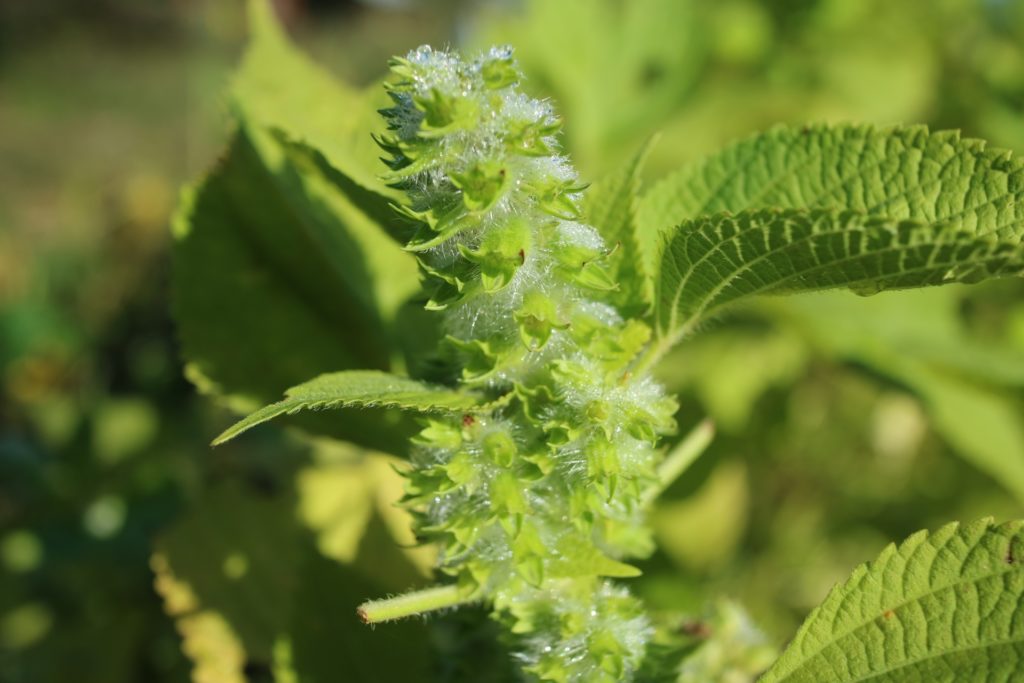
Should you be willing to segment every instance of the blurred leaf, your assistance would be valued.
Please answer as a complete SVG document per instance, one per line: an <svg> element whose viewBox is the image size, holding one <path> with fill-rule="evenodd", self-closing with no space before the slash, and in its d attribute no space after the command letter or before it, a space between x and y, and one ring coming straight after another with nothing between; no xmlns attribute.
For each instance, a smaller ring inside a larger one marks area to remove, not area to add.
<svg viewBox="0 0 1024 683"><path fill-rule="evenodd" d="M1020 521L995 527L989 519L967 525L951 524L934 533L918 532L898 547L891 545L874 561L857 569L847 583L834 589L818 609L812 612L788 648L762 679L763 683L884 680L1012 680L1019 671L1019 643L1024 640L1024 623L1019 618L1019 605L1024 596L1020 554L1024 546Z"/></svg>
<svg viewBox="0 0 1024 683"><path fill-rule="evenodd" d="M726 327L700 334L674 349L657 367L657 376L674 393L691 387L697 393L703 406L722 430L740 433L747 428L757 401L772 387L788 387L798 378L809 360L807 345L794 333L783 331L749 331L739 327Z"/></svg>
<svg viewBox="0 0 1024 683"><path fill-rule="evenodd" d="M654 142L652 137L638 151L629 164L595 182L586 192L584 212L588 223L596 227L613 250L607 261L612 279L619 283L619 289L610 295L620 308L627 312L638 312L650 305L652 295L649 274L644 271L640 249L637 243L639 236L636 223L636 204L640 189L640 178L645 160Z"/></svg>
<svg viewBox="0 0 1024 683"><path fill-rule="evenodd" d="M292 45L278 21L270 0L248 0L250 41L242 63L235 75L230 94L237 117L248 127L281 134L285 139L321 152L329 164L361 188L359 209L370 215L387 215L387 197L398 196L377 177L382 168L377 147L370 136L370 132L383 129L377 107L362 94L338 80Z"/></svg>
<svg viewBox="0 0 1024 683"><path fill-rule="evenodd" d="M1007 387L1024 387L1024 350L998 341L979 338L971 334L960 313L965 298L973 289L958 284L946 287L888 293L873 297L856 297L844 292L825 292L790 298L764 300L760 306L772 315L800 324L803 333L849 358L859 357L869 360L884 354L939 366L950 372L979 381ZM976 294L984 298L986 289Z"/></svg>
<svg viewBox="0 0 1024 683"><path fill-rule="evenodd" d="M507 43L518 47L517 57L528 78L527 87L538 88L555 99L567 122L566 133L573 158L583 169L592 171L630 151L682 102L693 85L704 49L693 3L676 0L634 0L624 3L611 0L571 0L567 2L529 1L521 14L503 16L488 23L482 35L484 43Z"/></svg>
<svg viewBox="0 0 1024 683"><path fill-rule="evenodd" d="M1015 495L1019 501L1024 501L1024 423L1021 418L1024 403L1001 393L965 380L906 363L894 376L904 381L918 393L923 401L935 428L956 452L981 470L989 474L1000 484Z"/></svg>
<svg viewBox="0 0 1024 683"><path fill-rule="evenodd" d="M190 377L202 391L224 397L234 409L246 412L273 401L286 389L323 372L354 368L389 368L390 323L372 303L376 278L361 256L368 246L354 229L361 214L349 205L351 221L339 210L329 210L325 206L346 207L346 198L325 184L321 176L308 172L300 176L273 140L263 137L262 155L249 137L239 134L222 162L203 183L185 194L175 225L174 309ZM395 416L368 413L354 416L342 413L328 418L313 415L298 423L307 428L401 453L412 428ZM395 263L395 272L411 272L401 258ZM276 163L265 163L270 155Z"/></svg>
<svg viewBox="0 0 1024 683"><path fill-rule="evenodd" d="M400 343L411 297L420 291L414 259L393 242L381 224L391 216L385 189L374 176L368 120L378 117L364 97L337 82L289 45L268 1L250 1L251 42L230 94L241 128L224 159L205 181L186 193L175 224L175 311L190 376L202 390L224 397L235 410L248 411L272 401L285 389L320 373L351 368L401 369L407 363L400 350L416 346ZM412 427L400 417L376 412L358 416L308 416L296 421L305 428L401 453Z"/></svg>
<svg viewBox="0 0 1024 683"><path fill-rule="evenodd" d="M1024 501L1024 423L1020 420L1021 401L1010 394L1006 387L1024 387L1024 353L994 343L984 344L967 336L958 317L958 305L963 289L951 288L880 296L866 299L833 293L819 294L770 303L769 310L797 325L817 345L833 355L858 361L907 386L920 397L933 425L957 453L994 479Z"/></svg>
<svg viewBox="0 0 1024 683"><path fill-rule="evenodd" d="M385 479L399 480L389 462L377 457L361 459L336 449L324 453L319 463L300 471L296 493L268 495L230 482L210 488L190 513L160 539L153 560L157 587L185 639L185 650L194 663L193 680L255 681L257 672L274 672L278 679L316 682L400 680L414 682L429 680L429 652L423 627L414 623L393 624L373 631L358 621L354 610L364 599L422 581L422 563L400 548L382 520L382 510L394 501L379 498L377 491L393 492L393 486L380 487ZM346 534L344 547L337 546L336 524L347 524L347 518L308 512L329 509L331 497L340 509L360 520L363 528ZM332 554L348 559L344 563L321 554L318 538L329 538ZM344 491L358 492L359 509L345 506ZM343 482L340 490L322 484Z"/></svg>
<svg viewBox="0 0 1024 683"><path fill-rule="evenodd" d="M221 444L258 425L285 414L293 414L300 411L348 407L354 408L385 407L418 412L456 412L470 410L483 402L475 395L446 388L429 385L408 378L375 371L345 371L323 375L287 390L285 399L262 408L235 424L215 439L214 445Z"/></svg>
<svg viewBox="0 0 1024 683"><path fill-rule="evenodd" d="M737 462L728 462L717 466L707 481L693 496L680 500L666 500L659 503L652 516L652 523L659 547L679 565L693 571L706 572L720 567L731 559L746 530L750 496L746 466Z"/></svg>

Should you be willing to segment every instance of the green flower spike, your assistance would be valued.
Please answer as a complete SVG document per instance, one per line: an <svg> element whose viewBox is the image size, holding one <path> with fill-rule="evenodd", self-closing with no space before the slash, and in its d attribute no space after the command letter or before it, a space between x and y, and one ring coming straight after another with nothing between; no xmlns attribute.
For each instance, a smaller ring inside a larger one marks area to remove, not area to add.
<svg viewBox="0 0 1024 683"><path fill-rule="evenodd" d="M624 321L606 296L616 288L602 263L611 251L594 228L579 222L582 186L569 160L557 152L558 120L548 103L527 97L516 86L522 79L509 49L495 49L473 61L424 46L391 63L394 77L387 90L395 105L383 111L391 132L378 142L390 156L388 180L407 193L408 203L398 210L416 226L407 248L415 252L435 295L428 307L444 311L447 346L461 374L451 380L467 389L510 398L493 411L468 418L431 418L415 441L404 504L415 514L418 536L440 547L438 569L456 579L452 586L367 604L361 612L370 622L471 600L488 600L496 618L507 625L518 658L528 672L545 681L602 683L631 680L641 663L653 630L639 601L609 579L639 573L624 561L650 552L652 545L644 520L646 493L656 486L657 437L673 430L674 403L648 375L626 371L650 336L650 329L635 321Z"/></svg>

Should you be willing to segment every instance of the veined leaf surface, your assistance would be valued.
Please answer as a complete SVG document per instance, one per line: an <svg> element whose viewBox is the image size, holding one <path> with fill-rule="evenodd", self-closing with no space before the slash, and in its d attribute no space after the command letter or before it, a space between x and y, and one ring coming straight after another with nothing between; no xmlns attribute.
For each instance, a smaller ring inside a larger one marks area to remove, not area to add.
<svg viewBox="0 0 1024 683"><path fill-rule="evenodd" d="M673 342L722 306L753 295L850 288L863 293L957 282L974 282L990 277L1024 273L1024 247L1017 236L970 232L956 224L931 225L915 221L872 217L856 211L809 210L762 210L731 215L723 214L687 221L666 240L656 287L656 318L659 335Z"/></svg>
<svg viewBox="0 0 1024 683"><path fill-rule="evenodd" d="M687 165L655 184L644 196L638 209L640 229L662 235L689 219L727 211L736 212L760 208L816 208L849 209L896 219L911 218L928 222L954 222L970 232L998 234L1003 237L1024 235L1024 165L1007 151L988 147L983 140L961 138L957 131L930 132L925 126L882 128L864 125L781 127L739 141L697 163ZM653 267L657 254L649 251L646 255Z"/></svg>
<svg viewBox="0 0 1024 683"><path fill-rule="evenodd" d="M918 532L898 547L891 545L874 561L857 569L845 584L838 587L813 611L776 664L760 679L760 683L924 682L941 683L980 681L1007 683L1020 680L1024 653L1024 521L995 526L989 519L966 525L951 524L934 533Z"/></svg>

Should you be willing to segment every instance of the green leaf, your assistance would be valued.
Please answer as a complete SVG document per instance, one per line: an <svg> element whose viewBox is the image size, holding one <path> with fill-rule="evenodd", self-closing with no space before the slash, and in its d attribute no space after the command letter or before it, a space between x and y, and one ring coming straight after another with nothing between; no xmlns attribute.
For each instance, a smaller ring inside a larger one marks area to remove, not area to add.
<svg viewBox="0 0 1024 683"><path fill-rule="evenodd" d="M320 152L331 166L368 192L361 195L367 212L388 215L387 202L398 195L380 180L379 150L370 135L371 130L381 132L383 127L377 109L382 101L382 90L375 87L369 96L339 81L293 46L276 18L270 0L249 0L249 43L242 62L231 85L230 99L235 116L248 127L276 133L293 142L303 144Z"/></svg>
<svg viewBox="0 0 1024 683"><path fill-rule="evenodd" d="M558 541L554 557L551 561L551 577L570 577L598 575L612 577L628 578L640 576L642 573L638 568L611 558L603 553L591 543L575 534L568 534Z"/></svg>
<svg viewBox="0 0 1024 683"><path fill-rule="evenodd" d="M956 131L929 132L924 126L885 128L861 125L819 126L779 127L741 141L699 162L684 167L657 183L643 198L638 210L640 229L650 234L642 243L657 245L659 235L664 235L684 221L718 213L763 208L811 209L816 208L848 209L895 219L914 219L932 223L954 223L975 234L992 233L1004 238L1024 237L1024 165L1006 151L989 148L983 140L961 138ZM657 249L645 251L648 266L656 273Z"/></svg>
<svg viewBox="0 0 1024 683"><path fill-rule="evenodd" d="M994 388L912 364L905 364L903 368L893 369L892 376L904 381L919 394L930 417L934 428L962 458L989 475L1019 500L1024 502L1024 424L1021 419L1023 404L1009 395Z"/></svg>
<svg viewBox="0 0 1024 683"><path fill-rule="evenodd" d="M653 136L639 150L629 164L606 176L592 185L585 196L584 212L588 223L596 227L613 250L607 260L612 281L620 283L620 289L610 296L613 301L626 312L637 312L650 306L653 287L650 273L645 270L638 243L639 235L636 222L636 206L640 188L640 178L643 167L654 141Z"/></svg>
<svg viewBox="0 0 1024 683"><path fill-rule="evenodd" d="M306 158L267 135L254 137L238 134L221 164L198 186L186 191L175 221L173 296L175 316L189 375L203 391L222 397L234 409L244 413L276 399L284 389L326 371L359 368L387 369L403 361L397 347L402 321L411 308L403 302L419 291L412 260ZM345 415L302 421L304 427L398 453L414 426L404 425L395 416L365 415L356 419Z"/></svg>
<svg viewBox="0 0 1024 683"><path fill-rule="evenodd" d="M914 221L873 217L854 211L765 211L743 212L735 216L722 214L690 221L681 226L666 243L656 293L656 320L659 334L672 343L722 306L752 295L790 293L843 287L864 293L958 282L975 282L988 277L1017 275L1024 271L1024 245L1017 236L979 227L975 232L958 223L930 225Z"/></svg>
<svg viewBox="0 0 1024 683"><path fill-rule="evenodd" d="M346 407L383 407L422 412L466 411L480 406L482 402L475 395L442 387L428 385L418 381L377 371L344 371L323 375L287 390L285 399L257 410L225 431L213 441L213 445L219 445L258 425L281 415L302 411Z"/></svg>
<svg viewBox="0 0 1024 683"><path fill-rule="evenodd" d="M897 548L890 544L875 561L857 569L845 584L834 589L821 605L813 611L776 664L760 679L761 683L871 681L901 683L908 681L1016 681L1024 648L1024 564L1024 521L994 526L990 519L962 526L953 523L932 534L918 532Z"/></svg>
<svg viewBox="0 0 1024 683"><path fill-rule="evenodd" d="M231 408L245 413L276 399L284 389L320 373L353 368L403 369L421 346L434 338L411 299L420 292L414 259L388 236L394 222L386 188L375 178L379 161L368 131L378 124L377 103L338 82L290 46L267 1L253 0L250 4L251 42L231 89L231 105L240 129L224 158L207 178L186 192L175 220L174 308L190 378L204 391L221 397ZM354 416L301 416L296 420L307 429L348 439L369 447L399 452L415 426L398 415L375 412Z"/></svg>
<svg viewBox="0 0 1024 683"><path fill-rule="evenodd" d="M724 326L705 332L676 347L657 367L657 378L674 394L688 389L694 391L719 430L729 433L742 433L748 426L758 402L770 389L790 386L800 376L809 360L807 347L796 333L737 326ZM774 300L779 301L803 301L811 296Z"/></svg>
<svg viewBox="0 0 1024 683"><path fill-rule="evenodd" d="M974 234L991 234L1018 243L1024 234L1024 166L1007 152L987 147L982 140L962 139L953 131L931 133L924 127L879 129L869 126L818 126L804 127L779 127L739 142L702 161L683 168L656 184L642 199L638 209L639 242L645 267L657 280L661 263L661 246L683 222L707 215L764 208L853 210L894 219L913 219L929 223L954 225Z"/></svg>
<svg viewBox="0 0 1024 683"><path fill-rule="evenodd" d="M995 386L1024 388L1024 353L1007 342L974 333L962 312L970 303L969 295L984 301L992 290L952 285L947 287L898 292L875 297L855 297L843 292L829 292L793 298L764 300L761 305L773 318L794 320L814 341L848 357L858 357L870 362L884 354L896 359L911 357L939 368L948 373Z"/></svg>

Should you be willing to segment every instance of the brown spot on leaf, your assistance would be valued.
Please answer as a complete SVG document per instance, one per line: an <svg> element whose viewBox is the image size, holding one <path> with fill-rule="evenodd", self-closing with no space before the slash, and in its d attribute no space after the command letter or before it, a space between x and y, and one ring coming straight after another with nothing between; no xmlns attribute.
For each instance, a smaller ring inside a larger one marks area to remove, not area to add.
<svg viewBox="0 0 1024 683"><path fill-rule="evenodd" d="M467 428L472 426L477 422L473 415L469 414L464 414L462 418L462 425Z"/></svg>

